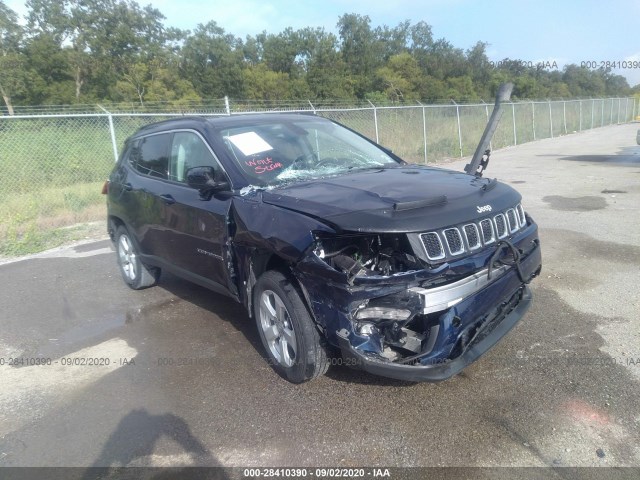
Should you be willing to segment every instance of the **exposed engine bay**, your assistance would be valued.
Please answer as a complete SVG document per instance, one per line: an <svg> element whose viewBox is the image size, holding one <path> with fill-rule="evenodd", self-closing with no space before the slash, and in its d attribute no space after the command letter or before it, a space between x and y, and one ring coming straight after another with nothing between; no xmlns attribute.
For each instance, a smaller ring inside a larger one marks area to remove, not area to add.
<svg viewBox="0 0 640 480"><path fill-rule="evenodd" d="M365 276L382 275L386 276L423 268L416 257L408 252L412 250L405 234L391 234L369 235L352 234L329 238L318 238L316 243L315 254L322 259L332 267L341 272L347 274L350 285L355 277L365 275Z"/></svg>
<svg viewBox="0 0 640 480"><path fill-rule="evenodd" d="M353 285L354 279L359 276L389 276L400 273L404 273L424 268L416 257L410 253L411 247L405 234L384 234L374 235L352 234L336 237L317 239L314 253L334 269L346 274L349 284ZM424 347L427 342L432 325L422 315L414 319L412 313L417 307L418 297L405 293L391 297L387 306L385 299L367 300L360 305L354 313L358 331L380 342L379 349L381 356L393 361L425 351Z"/></svg>

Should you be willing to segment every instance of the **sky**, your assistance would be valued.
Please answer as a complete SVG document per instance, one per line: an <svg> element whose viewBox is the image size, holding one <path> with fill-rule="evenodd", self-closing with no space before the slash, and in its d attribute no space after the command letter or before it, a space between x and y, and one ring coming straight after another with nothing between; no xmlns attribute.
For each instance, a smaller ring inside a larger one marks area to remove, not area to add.
<svg viewBox="0 0 640 480"><path fill-rule="evenodd" d="M434 38L444 38L459 48L468 49L478 41L488 42L487 55L496 62L507 57L528 62L556 62L559 68L571 63L579 65L583 62L634 62L640 65L640 0L611 0L607 2L590 0L501 0L487 1L457 0L324 0L318 1L286 0L157 0L150 3L166 16L165 25L193 30L197 24L214 20L229 33L242 38L262 32L277 33L287 28L322 27L337 34L336 24L339 16L346 13L356 13L370 16L373 26L382 25L394 26L405 20L415 23L423 20L432 26ZM615 73L625 76L631 86L640 84L640 68L618 68ZM5 0L5 4L21 15L27 11L23 0ZM142 5L149 3L144 0L137 0Z"/></svg>

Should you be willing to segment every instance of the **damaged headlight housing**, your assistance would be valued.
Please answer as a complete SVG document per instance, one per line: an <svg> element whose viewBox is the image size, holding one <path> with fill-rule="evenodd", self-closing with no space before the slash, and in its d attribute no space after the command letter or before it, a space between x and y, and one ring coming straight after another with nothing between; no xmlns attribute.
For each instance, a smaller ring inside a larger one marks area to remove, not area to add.
<svg viewBox="0 0 640 480"><path fill-rule="evenodd" d="M386 275L386 276L422 268L413 254L409 243L406 234L362 234L355 233L329 236L325 235L317 235L314 250L316 256L335 269L346 274L351 285L358 276Z"/></svg>

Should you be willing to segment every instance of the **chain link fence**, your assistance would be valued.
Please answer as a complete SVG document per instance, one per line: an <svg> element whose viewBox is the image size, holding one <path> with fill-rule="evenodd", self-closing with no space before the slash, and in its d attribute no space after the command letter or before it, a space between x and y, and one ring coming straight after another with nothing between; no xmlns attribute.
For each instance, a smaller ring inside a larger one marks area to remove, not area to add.
<svg viewBox="0 0 640 480"><path fill-rule="evenodd" d="M310 112L339 122L380 143L408 161L422 164L471 155L474 151L493 108L490 104L390 106L361 105L356 107L304 105L259 105L225 100L213 106L186 109L182 111L145 113L137 111L98 107L98 113L79 113L76 109L60 114L44 114L38 111L28 115L0 116L0 242L13 232L20 237L20 225L36 223L37 228L56 227L104 217L104 199L100 194L101 185L108 175L125 139L143 125L186 114L217 116L271 111ZM496 149L599 127L628 122L640 115L640 100L633 98L609 98L561 101L531 101L505 104L503 117L492 141L492 148Z"/></svg>

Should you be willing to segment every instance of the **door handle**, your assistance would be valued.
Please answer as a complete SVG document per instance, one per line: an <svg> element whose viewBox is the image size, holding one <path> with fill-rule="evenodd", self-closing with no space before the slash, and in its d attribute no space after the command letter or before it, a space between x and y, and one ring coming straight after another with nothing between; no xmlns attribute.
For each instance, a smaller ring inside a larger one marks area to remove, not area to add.
<svg viewBox="0 0 640 480"><path fill-rule="evenodd" d="M123 189L126 191L131 191L133 187L132 186L130 183L127 183L123 184Z"/></svg>
<svg viewBox="0 0 640 480"><path fill-rule="evenodd" d="M160 197L164 202L166 204L170 205L175 203L176 201L172 195L168 194L162 194L164 195L160 195Z"/></svg>

